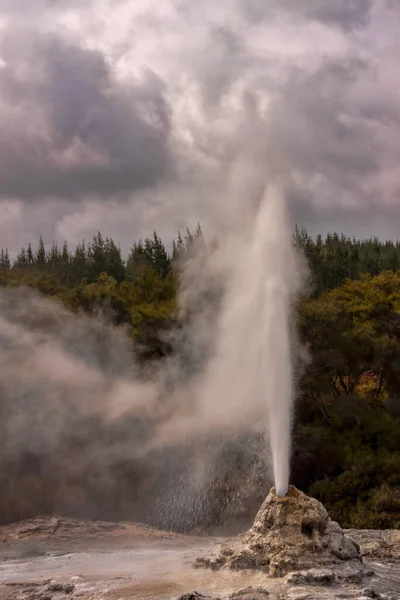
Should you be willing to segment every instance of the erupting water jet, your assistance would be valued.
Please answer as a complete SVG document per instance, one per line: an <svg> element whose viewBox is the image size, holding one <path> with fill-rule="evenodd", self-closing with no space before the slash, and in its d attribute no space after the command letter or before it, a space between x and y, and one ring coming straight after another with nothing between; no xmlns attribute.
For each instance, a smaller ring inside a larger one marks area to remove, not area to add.
<svg viewBox="0 0 400 600"><path fill-rule="evenodd" d="M257 344L259 356L260 393L265 395L267 411L269 438L276 492L279 497L287 496L289 480L293 402L293 381L291 347L292 324L291 317L293 300L300 287L301 279L283 194L279 188L269 185L266 190L255 221L251 252L249 258L253 267L258 269L258 273L254 273L256 281L256 288L251 290L255 298L248 298L248 308L261 316L254 332L254 340Z"/></svg>
<svg viewBox="0 0 400 600"><path fill-rule="evenodd" d="M264 191L254 211L230 229L220 245L212 266L218 265L219 281L223 282L223 294L213 337L215 344L198 389L198 404L200 411L196 423L210 424L224 428L253 428L266 431L271 451L271 462L277 494L282 497L288 493L293 403L292 348L292 310L295 298L301 286L301 269L293 242L292 230L282 191L278 186L269 184Z"/></svg>

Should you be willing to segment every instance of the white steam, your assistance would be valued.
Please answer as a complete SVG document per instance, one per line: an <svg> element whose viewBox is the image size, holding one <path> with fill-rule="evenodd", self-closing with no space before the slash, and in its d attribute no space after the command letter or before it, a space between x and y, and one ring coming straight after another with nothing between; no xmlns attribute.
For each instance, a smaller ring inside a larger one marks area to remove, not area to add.
<svg viewBox="0 0 400 600"><path fill-rule="evenodd" d="M278 187L269 185L262 196L255 216L240 234L236 231L225 249L225 267L228 277L226 288L216 329L216 347L198 392L201 396L202 417L213 415L215 422L223 422L227 425L234 423L243 427L265 428L267 423L276 489L279 496L284 496L288 488L291 441L291 428L293 393L292 360L292 322L291 317L292 303L300 285L299 266L297 262L283 196Z"/></svg>
<svg viewBox="0 0 400 600"><path fill-rule="evenodd" d="M204 359L198 373L190 381L183 395L181 389L177 390L176 397L181 397L182 410L175 414L173 419L163 424L159 432L158 443L187 436L200 435L210 431L227 433L250 430L267 433L272 456L273 474L278 495L284 496L288 488L290 466L291 430L294 391L293 386L292 342L293 338L292 306L301 284L301 270L294 247L291 230L282 191L275 185L269 185L262 193L255 210L243 214L242 223L229 227L213 252L205 256L201 252L186 267L183 295L184 304L196 309L191 332L192 341L204 349ZM187 402L188 393L191 399L189 408Z"/></svg>
<svg viewBox="0 0 400 600"><path fill-rule="evenodd" d="M217 475L212 463L217 457L221 444L252 432L268 434L277 493L284 496L288 489L293 388L292 377L292 304L301 281L282 192L270 184L255 207L243 212L238 222L231 221L214 245L199 248L183 268L181 296L184 336L180 335L176 355L145 376L133 363L129 337L123 329L114 328L102 319L73 315L60 304L27 290L0 290L0 401L2 448L4 502L7 507L13 504L16 492L13 480L19 485L19 497L29 497L36 512L43 510L43 497L59 510L69 509L79 496L79 506L94 506L104 496L102 511L114 518L121 514L145 519L152 501L190 497L179 473L181 457L189 456L185 448L194 448L204 464L195 472L211 479ZM16 476L33 460L42 482L33 495L31 480ZM129 481L136 481L135 509L130 512ZM162 478L179 482L175 491L162 482ZM250 451L242 445L240 451L249 456ZM196 490L202 488L196 475ZM7 511L0 506L0 518Z"/></svg>

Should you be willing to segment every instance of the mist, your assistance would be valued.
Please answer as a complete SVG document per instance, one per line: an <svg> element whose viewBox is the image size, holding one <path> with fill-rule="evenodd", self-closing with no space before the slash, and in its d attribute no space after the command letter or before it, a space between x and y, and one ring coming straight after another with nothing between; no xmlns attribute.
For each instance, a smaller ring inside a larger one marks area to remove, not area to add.
<svg viewBox="0 0 400 600"><path fill-rule="evenodd" d="M243 198L242 220L230 223L215 245L197 246L182 266L179 302L179 329L169 332L174 350L171 356L146 369L135 362L133 342L124 328L113 326L104 313L92 317L70 313L60 302L45 298L31 289L2 289L0 293L0 381L2 492L0 514L2 522L42 513L58 513L95 518L134 519L179 530L214 523L232 513L248 517L277 474L282 494L288 483L292 402L291 303L300 286L300 268L294 253L282 192L271 185L251 199ZM238 483L230 490L222 487L231 477Z"/></svg>

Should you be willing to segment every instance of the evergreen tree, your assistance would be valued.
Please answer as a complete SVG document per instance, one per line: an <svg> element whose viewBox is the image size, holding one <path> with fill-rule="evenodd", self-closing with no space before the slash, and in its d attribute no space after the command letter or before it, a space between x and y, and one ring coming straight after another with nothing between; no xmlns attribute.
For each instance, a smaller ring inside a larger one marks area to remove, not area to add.
<svg viewBox="0 0 400 600"><path fill-rule="evenodd" d="M174 239L172 245L172 258L175 262L181 258L185 249L185 247L183 239L181 234L180 231L178 231L176 243Z"/></svg>
<svg viewBox="0 0 400 600"><path fill-rule="evenodd" d="M1 247L0 256L0 268L9 270L10 268L10 261L7 247L5 250Z"/></svg>
<svg viewBox="0 0 400 600"><path fill-rule="evenodd" d="M59 249L56 243L54 241L50 250L47 255L46 262L46 263L48 267L51 272L58 272L58 271L60 264L60 259L61 257Z"/></svg>
<svg viewBox="0 0 400 600"><path fill-rule="evenodd" d="M185 242L186 250L189 250L192 246L194 242L194 237L192 233L190 232L189 228L186 229Z"/></svg>
<svg viewBox="0 0 400 600"><path fill-rule="evenodd" d="M41 237L40 235L38 248L35 255L35 266L41 269L45 268L46 262L46 253L42 236Z"/></svg>
<svg viewBox="0 0 400 600"><path fill-rule="evenodd" d="M112 238L107 237L105 241L105 273L110 276L114 278L117 282L121 282L125 279L126 275L126 271L124 261L123 261L120 248L116 245Z"/></svg>
<svg viewBox="0 0 400 600"><path fill-rule="evenodd" d="M150 268L152 266L151 255L151 251L149 257L148 247L148 243L146 244L147 248L145 246L142 240L140 238L139 242L134 242L131 248L130 253L128 257L126 270L128 278L130 281L134 282L137 278L146 268Z"/></svg>
<svg viewBox="0 0 400 600"><path fill-rule="evenodd" d="M28 266L32 266L34 263L34 256L31 243L29 241L26 254L27 258L27 264Z"/></svg>
<svg viewBox="0 0 400 600"><path fill-rule="evenodd" d="M152 238L146 238L144 241L140 240L132 246L127 263L127 272L130 280L134 281L138 275L143 273L145 269L152 269L155 273L163 278L167 277L171 266L171 260L162 241L154 231Z"/></svg>
<svg viewBox="0 0 400 600"><path fill-rule="evenodd" d="M23 247L20 252L17 256L15 261L14 262L14 268L25 269L28 265L28 257L26 249Z"/></svg>
<svg viewBox="0 0 400 600"><path fill-rule="evenodd" d="M96 281L100 274L106 272L107 263L106 258L106 244L101 233L98 231L96 235L94 235L92 241L88 246L87 252L88 268L88 277L90 281Z"/></svg>
<svg viewBox="0 0 400 600"><path fill-rule="evenodd" d="M62 264L64 268L70 264L71 258L67 242L66 240L63 245L62 251L61 254L61 264Z"/></svg>
<svg viewBox="0 0 400 600"><path fill-rule="evenodd" d="M6 247L4 255L4 265L6 269L10 269L11 265L11 263L8 250Z"/></svg>
<svg viewBox="0 0 400 600"><path fill-rule="evenodd" d="M153 237L150 243L151 261L154 267L156 272L162 277L166 277L170 270L170 259L168 255L165 247L161 239L157 235L154 230Z"/></svg>
<svg viewBox="0 0 400 600"><path fill-rule="evenodd" d="M195 234L195 239L196 247L199 248L203 248L205 247L205 243L203 233L200 224L198 222Z"/></svg>
<svg viewBox="0 0 400 600"><path fill-rule="evenodd" d="M75 283L75 284L88 277L88 265L87 252L84 239L81 244L78 244L76 248L73 256L71 260L71 281Z"/></svg>

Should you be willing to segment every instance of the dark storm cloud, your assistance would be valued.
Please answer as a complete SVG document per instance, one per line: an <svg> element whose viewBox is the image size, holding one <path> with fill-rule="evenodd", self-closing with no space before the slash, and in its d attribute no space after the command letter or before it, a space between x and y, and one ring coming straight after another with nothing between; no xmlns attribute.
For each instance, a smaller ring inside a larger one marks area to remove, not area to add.
<svg viewBox="0 0 400 600"><path fill-rule="evenodd" d="M328 25L338 27L345 31L365 26L369 21L372 4L372 0L237 0L244 14L252 21L258 21L285 12L289 15L291 14L296 17L301 16L307 19L319 22Z"/></svg>
<svg viewBox="0 0 400 600"><path fill-rule="evenodd" d="M10 28L1 40L0 53L5 64L0 70L0 108L2 121L5 125L0 140L0 154L7 158L0 164L0 192L3 196L27 198L50 196L73 197L88 194L110 194L146 187L167 176L171 167L169 148L170 112L164 97L164 83L149 69L140 81L127 84L117 83L102 53L74 45L59 36Z"/></svg>

